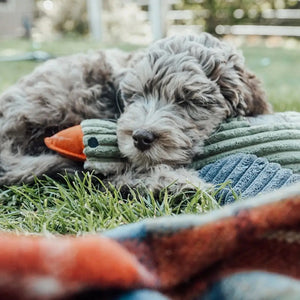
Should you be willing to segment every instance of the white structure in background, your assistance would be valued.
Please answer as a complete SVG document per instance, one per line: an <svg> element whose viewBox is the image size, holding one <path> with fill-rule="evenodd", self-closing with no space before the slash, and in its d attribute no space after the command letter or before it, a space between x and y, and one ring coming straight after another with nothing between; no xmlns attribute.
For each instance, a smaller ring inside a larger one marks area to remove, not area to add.
<svg viewBox="0 0 300 300"><path fill-rule="evenodd" d="M90 31L93 38L94 39L98 41L101 41L102 37L102 0L87 0L87 8L89 24Z"/></svg>
<svg viewBox="0 0 300 300"><path fill-rule="evenodd" d="M152 34L152 39L155 40L159 39L167 35L167 17L169 10L170 4L177 3L179 0L122 0L126 3L134 2L140 6L148 6L148 16L145 17L150 21L150 25ZM91 34L92 37L97 40L101 40L103 37L103 19L102 15L103 11L103 0L87 0L87 7L89 23ZM141 14L145 13L144 11L140 11Z"/></svg>
<svg viewBox="0 0 300 300"><path fill-rule="evenodd" d="M166 18L169 8L169 1L163 0L149 0L149 7L148 9L150 22L152 31L153 39L156 40L160 39L166 36L167 34L167 22Z"/></svg>

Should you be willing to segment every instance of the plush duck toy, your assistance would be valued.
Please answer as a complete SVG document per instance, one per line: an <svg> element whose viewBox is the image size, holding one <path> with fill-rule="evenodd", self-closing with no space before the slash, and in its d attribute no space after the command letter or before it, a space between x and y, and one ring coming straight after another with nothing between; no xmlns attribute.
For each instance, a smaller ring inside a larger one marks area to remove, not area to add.
<svg viewBox="0 0 300 300"><path fill-rule="evenodd" d="M122 168L123 168L125 160L121 157L117 142L116 129L116 123L108 120L90 119L82 121L80 125L74 126L61 131L51 137L48 137L44 140L47 147L57 152L62 155L74 160L84 161L84 167L86 170L90 170L106 175L113 173Z"/></svg>

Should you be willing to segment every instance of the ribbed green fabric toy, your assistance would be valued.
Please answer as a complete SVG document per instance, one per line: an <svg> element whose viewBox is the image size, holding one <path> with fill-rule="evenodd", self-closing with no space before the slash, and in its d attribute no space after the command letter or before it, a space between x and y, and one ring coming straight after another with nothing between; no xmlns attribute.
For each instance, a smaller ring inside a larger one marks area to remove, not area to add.
<svg viewBox="0 0 300 300"><path fill-rule="evenodd" d="M83 151L87 158L84 164L85 169L94 171L98 173L105 175L112 173L114 173L118 170L124 168L124 159L122 159L121 154L118 147L117 140L116 130L117 126L115 122L110 121L106 120L92 119L88 119L81 122L81 126L83 133L83 137L84 151Z"/></svg>
<svg viewBox="0 0 300 300"><path fill-rule="evenodd" d="M266 157L268 161L278 163L283 167L292 169L296 173L300 173L300 113L294 112L287 112L283 113L277 113L270 115L262 115L255 117L240 117L228 120L221 124L217 130L211 135L205 143L202 153L196 156L191 166L196 169L200 169L206 165L229 155L239 153L255 154L259 157ZM116 131L117 126L115 122L105 120L92 119L81 122L83 133L84 153L87 157L84 167L89 170L93 170L104 175L115 172L124 166L124 161L118 149Z"/></svg>
<svg viewBox="0 0 300 300"><path fill-rule="evenodd" d="M268 161L278 163L283 167L292 169L295 172L300 172L300 113L294 112L286 112L284 113L277 113L270 115L262 115L255 117L241 117L229 120L221 124L219 128L213 133L205 143L203 152L195 158L191 166L197 170L208 164L216 161L231 154L241 153L254 154L260 157L266 157Z"/></svg>

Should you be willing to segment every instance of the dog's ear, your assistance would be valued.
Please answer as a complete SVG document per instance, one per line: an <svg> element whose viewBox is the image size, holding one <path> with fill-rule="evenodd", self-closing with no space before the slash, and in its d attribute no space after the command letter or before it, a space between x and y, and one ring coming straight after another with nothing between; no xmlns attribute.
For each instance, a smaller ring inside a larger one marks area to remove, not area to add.
<svg viewBox="0 0 300 300"><path fill-rule="evenodd" d="M262 86L261 82L253 73L246 69L243 69L240 74L240 76L241 80L249 91L250 95L250 97L246 97L245 100L247 107L248 110L251 115L255 115L262 114L271 113L272 109L271 105L267 100L266 94Z"/></svg>
<svg viewBox="0 0 300 300"><path fill-rule="evenodd" d="M207 55L206 60L201 62L204 71L209 79L217 83L229 109L230 113L229 117L240 115L257 115L271 112L271 106L267 102L265 93L262 88L261 83L255 75L246 69L243 63L243 58L237 53L233 53L226 57L226 56L222 58L212 52L211 55ZM208 53L213 51L209 50Z"/></svg>
<svg viewBox="0 0 300 300"><path fill-rule="evenodd" d="M190 47L191 54L198 59L202 69L209 79L217 83L231 113L230 116L241 115L254 115L271 112L270 104L266 101L266 97L260 82L255 75L248 71L245 66L242 54L228 44L219 40L211 35L206 33L203 33L196 37L191 37L192 41L198 43L200 47Z"/></svg>
<svg viewBox="0 0 300 300"><path fill-rule="evenodd" d="M231 116L240 115L257 115L271 112L271 108L266 99L266 95L262 87L261 83L255 75L246 69L246 68L241 62L241 57L237 54L233 54L229 56L227 61L217 62L214 69L210 75L209 78L217 83L224 98L231 112Z"/></svg>

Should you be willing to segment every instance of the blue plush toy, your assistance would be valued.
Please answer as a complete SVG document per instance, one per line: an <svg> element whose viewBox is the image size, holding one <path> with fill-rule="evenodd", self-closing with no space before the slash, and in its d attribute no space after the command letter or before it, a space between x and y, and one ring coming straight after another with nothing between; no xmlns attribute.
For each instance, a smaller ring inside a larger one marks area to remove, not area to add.
<svg viewBox="0 0 300 300"><path fill-rule="evenodd" d="M278 163L271 163L265 158L260 158L255 155L251 154L238 153L218 160L214 163L204 166L199 172L199 176L208 182L215 184L220 184L225 182L229 182L229 185L216 195L217 200L219 200L221 205L230 203L235 200L235 194L239 195L243 198L251 197L261 193L271 191L292 183L300 181L300 174L293 174L291 169L282 168Z"/></svg>
<svg viewBox="0 0 300 300"><path fill-rule="evenodd" d="M259 193L265 192L277 189L283 186L300 180L300 113L294 112L286 112L284 113L277 113L270 115L263 115L255 117L241 117L224 122L209 138L206 142L202 154L196 157L192 165L195 169L200 169L199 174L205 181L217 184L225 182L230 182L231 190L229 187L222 190L217 196L221 204L225 204L235 201L234 192L244 198L257 195Z"/></svg>

